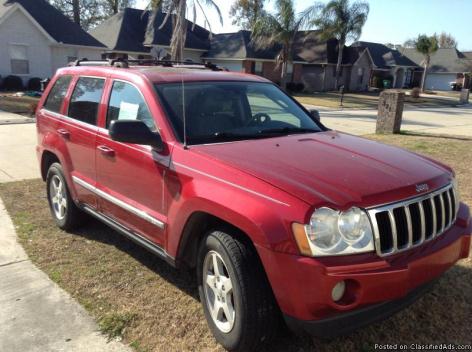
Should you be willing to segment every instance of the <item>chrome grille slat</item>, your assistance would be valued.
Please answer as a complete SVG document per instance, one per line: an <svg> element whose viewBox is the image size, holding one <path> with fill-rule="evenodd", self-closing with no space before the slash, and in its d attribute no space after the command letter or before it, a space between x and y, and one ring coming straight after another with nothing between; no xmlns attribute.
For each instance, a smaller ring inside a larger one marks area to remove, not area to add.
<svg viewBox="0 0 472 352"><path fill-rule="evenodd" d="M429 199L432 211L432 218L433 224L432 229L432 233L431 237L433 238L438 233L437 228L437 216L435 203L434 198L434 196L433 196L430 198Z"/></svg>
<svg viewBox="0 0 472 352"><path fill-rule="evenodd" d="M413 243L413 229L411 217L411 214L408 206L403 206L404 209L407 222L408 234L408 242L407 247L411 247Z"/></svg>
<svg viewBox="0 0 472 352"><path fill-rule="evenodd" d="M444 199L443 194L440 194L439 196L441 208L441 230L436 234L438 235L442 233L446 227L445 209Z"/></svg>
<svg viewBox="0 0 472 352"><path fill-rule="evenodd" d="M397 231L394 214L393 215L393 210L389 210L388 213L389 216L391 229L392 233L393 247L392 246L393 251L396 251L398 247L398 238Z"/></svg>
<svg viewBox="0 0 472 352"><path fill-rule="evenodd" d="M442 188L424 195L403 201L378 207L367 209L373 227L374 239L377 253L380 257L395 254L413 248L433 239L448 230L456 221L457 215L456 195L451 185ZM391 235L391 242L389 237ZM385 238L389 239L387 242Z"/></svg>
<svg viewBox="0 0 472 352"><path fill-rule="evenodd" d="M452 222L453 220L453 214L452 203L449 190L448 192L445 192L447 199L448 207L449 217L449 221Z"/></svg>
<svg viewBox="0 0 472 352"><path fill-rule="evenodd" d="M417 203L418 205L420 214L421 228L421 238L419 243L423 243L425 239L426 233L426 223L423 205L421 200Z"/></svg>

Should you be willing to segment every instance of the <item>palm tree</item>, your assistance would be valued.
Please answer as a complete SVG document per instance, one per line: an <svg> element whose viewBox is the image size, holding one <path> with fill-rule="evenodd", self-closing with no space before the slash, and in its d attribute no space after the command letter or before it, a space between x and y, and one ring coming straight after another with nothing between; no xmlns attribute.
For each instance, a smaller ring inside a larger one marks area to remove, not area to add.
<svg viewBox="0 0 472 352"><path fill-rule="evenodd" d="M275 14L263 12L255 22L252 29L252 37L251 41L257 49L266 49L279 45L281 48L276 57L276 69L281 68L281 87L286 90L286 81L288 64L293 61L292 53L294 41L297 34L303 27L309 18L302 14L298 15L295 12L293 0L276 0L275 5Z"/></svg>
<svg viewBox="0 0 472 352"><path fill-rule="evenodd" d="M369 12L369 6L367 2L357 1L351 4L348 0L331 0L326 5L320 4L316 4L306 10L307 14L319 11L319 15L310 23L316 26L322 31L322 37L327 40L333 38L338 39L338 54L335 79L335 87L338 88L338 83L341 72L341 67L344 49L347 40L356 40L360 37L364 24L366 23Z"/></svg>
<svg viewBox="0 0 472 352"><path fill-rule="evenodd" d="M163 28L172 14L173 26L172 37L170 42L171 54L171 60L176 61L183 61L183 54L187 33L187 22L186 18L187 12L191 12L193 15L193 22L195 26L198 10L203 14L204 18L205 27L209 28L211 34L211 24L205 12L205 7L213 8L217 13L220 23L223 24L221 12L214 0L151 0L148 7L153 9L153 15L151 16L149 25L153 27L155 16L160 9L167 13L162 23L159 28L159 29Z"/></svg>
<svg viewBox="0 0 472 352"><path fill-rule="evenodd" d="M423 60L424 69L422 77L421 87L421 91L424 92L425 90L425 82L431 59L431 55L435 53L439 49L438 40L435 35L431 36L423 35L419 35L415 42L415 46L416 50L424 56L424 62Z"/></svg>

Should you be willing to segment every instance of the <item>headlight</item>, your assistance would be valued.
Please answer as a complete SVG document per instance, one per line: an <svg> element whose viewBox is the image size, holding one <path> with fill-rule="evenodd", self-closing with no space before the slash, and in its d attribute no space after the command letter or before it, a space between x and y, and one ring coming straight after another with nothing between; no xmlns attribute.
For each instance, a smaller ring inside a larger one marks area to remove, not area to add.
<svg viewBox="0 0 472 352"><path fill-rule="evenodd" d="M316 210L312 215L308 225L293 224L293 229L295 237L301 252L306 255L319 256L339 255L361 253L373 251L374 247L372 229L367 213L361 209L354 207L344 212L340 212L329 208L324 207Z"/></svg>

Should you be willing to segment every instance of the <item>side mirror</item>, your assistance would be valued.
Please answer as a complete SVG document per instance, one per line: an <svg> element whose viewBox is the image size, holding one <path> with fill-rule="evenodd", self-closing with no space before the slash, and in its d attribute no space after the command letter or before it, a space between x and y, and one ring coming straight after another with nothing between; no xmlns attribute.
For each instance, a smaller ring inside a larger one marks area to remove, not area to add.
<svg viewBox="0 0 472 352"><path fill-rule="evenodd" d="M147 145L154 147L158 151L163 151L163 143L160 135L151 131L147 125L143 122L138 120L115 120L111 122L109 129L109 134L112 140L124 143Z"/></svg>
<svg viewBox="0 0 472 352"><path fill-rule="evenodd" d="M320 115L318 110L314 109L309 109L311 110L308 110L310 114L316 121L320 122Z"/></svg>

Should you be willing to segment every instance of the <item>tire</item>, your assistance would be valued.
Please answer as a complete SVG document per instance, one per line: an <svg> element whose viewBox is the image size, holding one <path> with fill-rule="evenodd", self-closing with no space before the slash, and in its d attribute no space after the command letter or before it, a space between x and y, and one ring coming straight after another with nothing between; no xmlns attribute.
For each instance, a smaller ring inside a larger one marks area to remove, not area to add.
<svg viewBox="0 0 472 352"><path fill-rule="evenodd" d="M197 270L198 285L200 298L208 324L216 340L226 349L232 351L247 351L256 350L262 345L270 341L277 333L280 320L280 314L267 279L257 254L252 246L225 232L219 231L210 231L202 241L198 255ZM228 282L228 278L231 290L223 286ZM218 274L215 270L215 259L218 267ZM226 305L226 309L222 308L221 304Z"/></svg>
<svg viewBox="0 0 472 352"><path fill-rule="evenodd" d="M46 181L47 197L52 216L58 227L66 231L73 230L83 223L84 217L85 214L77 207L72 198L66 182L61 164L57 163L53 163L48 170ZM59 188L62 191L58 191Z"/></svg>

